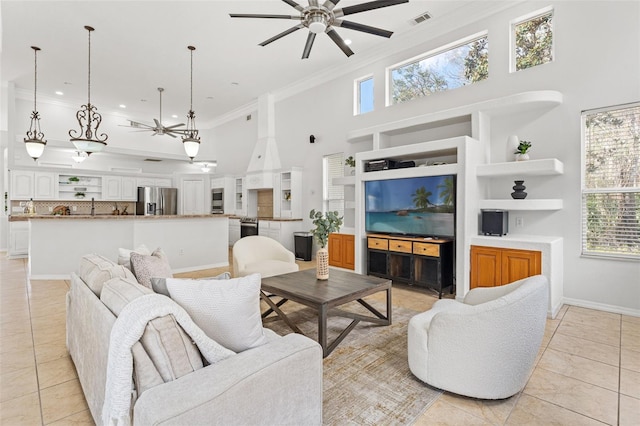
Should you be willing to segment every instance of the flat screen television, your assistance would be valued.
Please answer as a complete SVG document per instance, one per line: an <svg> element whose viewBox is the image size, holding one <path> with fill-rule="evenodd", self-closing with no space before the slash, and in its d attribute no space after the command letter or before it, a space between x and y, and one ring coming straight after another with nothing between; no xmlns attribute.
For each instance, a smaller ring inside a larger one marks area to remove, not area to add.
<svg viewBox="0 0 640 426"><path fill-rule="evenodd" d="M365 230L369 233L380 233L398 235L429 237L448 237L453 238L455 234L455 216L456 182L456 175L443 175L369 181L365 181Z"/></svg>

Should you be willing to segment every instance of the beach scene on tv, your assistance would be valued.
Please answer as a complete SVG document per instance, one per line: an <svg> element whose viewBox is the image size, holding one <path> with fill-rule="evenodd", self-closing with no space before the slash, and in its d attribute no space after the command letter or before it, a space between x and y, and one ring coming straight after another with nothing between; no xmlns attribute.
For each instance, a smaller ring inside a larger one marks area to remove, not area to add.
<svg viewBox="0 0 640 426"><path fill-rule="evenodd" d="M454 237L455 209L455 176L448 175L369 181L365 181L365 223L366 231L372 233L398 234L410 236L439 237Z"/></svg>

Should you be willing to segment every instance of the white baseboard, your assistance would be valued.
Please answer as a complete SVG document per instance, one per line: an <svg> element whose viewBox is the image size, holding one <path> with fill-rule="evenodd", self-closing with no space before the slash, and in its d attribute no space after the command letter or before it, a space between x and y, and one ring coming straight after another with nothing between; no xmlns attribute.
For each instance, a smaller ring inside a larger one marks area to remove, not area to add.
<svg viewBox="0 0 640 426"><path fill-rule="evenodd" d="M563 303L569 305L582 307L592 309L608 312L620 314L637 317L640 317L640 309L634 309L594 302L579 299L567 298L563 298Z"/></svg>

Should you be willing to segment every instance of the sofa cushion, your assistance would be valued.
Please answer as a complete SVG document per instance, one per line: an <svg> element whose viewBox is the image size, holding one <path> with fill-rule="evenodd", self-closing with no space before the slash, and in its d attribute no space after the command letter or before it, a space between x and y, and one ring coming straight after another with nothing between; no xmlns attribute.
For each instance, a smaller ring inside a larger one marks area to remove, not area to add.
<svg viewBox="0 0 640 426"><path fill-rule="evenodd" d="M147 389L161 383L171 381L197 370L203 367L202 357L197 347L177 323L172 315L166 315L149 321L139 342L132 348L134 363L134 380L138 396ZM123 308L131 301L146 294L152 294L152 290L139 284L133 279L116 278L107 281L104 285L100 299L117 317Z"/></svg>
<svg viewBox="0 0 640 426"><path fill-rule="evenodd" d="M166 281L167 278L163 278L153 277L151 280L152 288L155 293L162 294L168 296L170 296L167 288ZM231 278L230 272L225 272L213 277L197 278L200 280L223 280L221 279L227 280Z"/></svg>
<svg viewBox="0 0 640 426"><path fill-rule="evenodd" d="M161 248L157 248L151 255L144 255L134 252L131 253L131 265L132 271L139 283L148 288L152 288L151 277L168 278L173 277L169 263L166 255Z"/></svg>
<svg viewBox="0 0 640 426"><path fill-rule="evenodd" d="M131 264L130 257L132 252L144 255L151 255L152 251L143 244L132 250L131 249L119 248L118 251L118 264L124 266L129 269L131 268Z"/></svg>
<svg viewBox="0 0 640 426"><path fill-rule="evenodd" d="M134 275L128 269L121 265L116 264L110 260L100 255L94 254L87 254L81 258L78 271L78 275L97 296L100 297L103 285L107 281L113 278L122 278L135 279Z"/></svg>
<svg viewBox="0 0 640 426"><path fill-rule="evenodd" d="M236 352L240 352L264 344L267 340L263 331L260 307L260 292L261 279L259 274L254 274L245 277L226 280L192 280L171 278L166 280L167 286L171 297L187 311L193 320L208 336L222 345Z"/></svg>

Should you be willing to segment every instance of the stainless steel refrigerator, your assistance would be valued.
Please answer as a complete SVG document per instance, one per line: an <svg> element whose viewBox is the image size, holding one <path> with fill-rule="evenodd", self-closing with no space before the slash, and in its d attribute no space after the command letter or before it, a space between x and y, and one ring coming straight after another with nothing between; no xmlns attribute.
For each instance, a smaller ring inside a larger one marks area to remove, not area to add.
<svg viewBox="0 0 640 426"><path fill-rule="evenodd" d="M145 187L138 187L136 209L136 215L177 215L177 188Z"/></svg>

